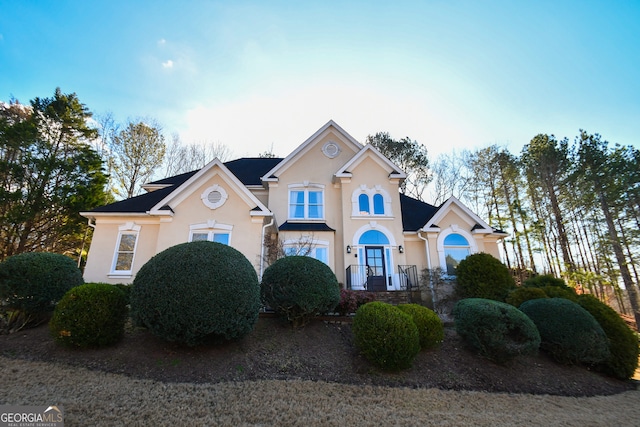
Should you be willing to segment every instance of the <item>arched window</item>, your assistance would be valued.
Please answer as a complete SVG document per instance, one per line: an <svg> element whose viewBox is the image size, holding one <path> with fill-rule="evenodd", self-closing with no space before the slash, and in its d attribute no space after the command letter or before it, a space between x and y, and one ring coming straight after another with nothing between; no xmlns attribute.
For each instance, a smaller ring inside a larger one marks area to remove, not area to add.
<svg viewBox="0 0 640 427"><path fill-rule="evenodd" d="M446 263L446 270L448 275L456 275L456 269L460 261L467 257L470 253L470 247L469 243L465 237L457 233L450 233L444 240L443 244Z"/></svg>
<svg viewBox="0 0 640 427"><path fill-rule="evenodd" d="M370 188L365 185L361 185L353 192L351 200L352 204L352 216L359 216L363 217L372 216L392 216L392 199L389 193L379 185Z"/></svg>
<svg viewBox="0 0 640 427"><path fill-rule="evenodd" d="M376 194L373 196L374 214L377 215L383 215L384 213L384 197L380 194Z"/></svg>
<svg viewBox="0 0 640 427"><path fill-rule="evenodd" d="M376 230L369 230L362 234L359 240L359 244L371 244L388 245L390 240L381 232Z"/></svg>
<svg viewBox="0 0 640 427"><path fill-rule="evenodd" d="M360 214L363 215L367 214L367 216L370 212L369 201L369 196L366 194L360 194L358 198L359 210Z"/></svg>

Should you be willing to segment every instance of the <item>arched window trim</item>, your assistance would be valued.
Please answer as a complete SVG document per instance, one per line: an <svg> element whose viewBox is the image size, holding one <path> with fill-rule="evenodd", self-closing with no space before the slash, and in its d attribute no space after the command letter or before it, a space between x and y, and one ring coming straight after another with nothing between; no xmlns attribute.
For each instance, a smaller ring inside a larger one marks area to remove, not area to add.
<svg viewBox="0 0 640 427"><path fill-rule="evenodd" d="M383 246L389 246L392 248L396 248L397 244L393 234L386 227L382 226L375 221L370 221L369 224L365 225L361 227L354 233L351 245L354 249L361 246L359 242L363 234L370 230L374 230L379 231L386 236L389 241L389 244Z"/></svg>
<svg viewBox="0 0 640 427"><path fill-rule="evenodd" d="M461 228L458 225L454 224L449 227L442 230L437 239L437 249L439 257L439 262L440 266L445 273L445 275L447 270L445 248L444 241L449 235L454 234L458 234L465 238L469 245L469 254L473 254L478 252L477 244L472 234L469 232Z"/></svg>
<svg viewBox="0 0 640 427"><path fill-rule="evenodd" d="M389 217L393 215L392 210L391 195L380 185L375 185L374 187L370 188L365 185L360 185L352 194L352 217L370 217L374 216L383 217ZM361 198L364 194L367 197L368 209L362 209ZM382 197L382 201L381 205L376 205L376 197ZM380 213L380 207L382 208L382 212Z"/></svg>
<svg viewBox="0 0 640 427"><path fill-rule="evenodd" d="M226 244L231 245L231 241L233 225L220 223L215 220L208 220L208 222L189 225L189 236L188 241L190 242L194 241L194 234L196 235L207 234L207 241L217 241L226 242ZM217 239L216 235L220 236Z"/></svg>

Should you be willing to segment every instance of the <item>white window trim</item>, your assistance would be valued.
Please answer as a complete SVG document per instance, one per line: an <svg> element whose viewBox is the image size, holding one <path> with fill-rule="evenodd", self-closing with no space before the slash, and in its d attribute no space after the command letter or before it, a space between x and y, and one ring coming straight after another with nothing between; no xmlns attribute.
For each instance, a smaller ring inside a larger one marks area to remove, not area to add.
<svg viewBox="0 0 640 427"><path fill-rule="evenodd" d="M326 264L329 265L330 263L330 242L325 240L311 239L308 240L304 239L308 236L303 236L302 240L305 245L310 245L314 251L318 248L323 248L327 250L327 257ZM301 244L301 239L290 239L283 241L283 248L286 254L286 248L299 248L300 242ZM315 256L305 255L306 256L310 256L316 260Z"/></svg>
<svg viewBox="0 0 640 427"><path fill-rule="evenodd" d="M110 271L108 275L110 277L114 276L119 277L131 277L135 260L141 227L132 222L127 222L126 224L119 226L119 230L114 251L114 255L113 257ZM123 235L135 235L135 241L133 250L133 254L131 262L131 268L128 270L116 270L120 244Z"/></svg>
<svg viewBox="0 0 640 427"><path fill-rule="evenodd" d="M313 184L306 181L302 183L292 184L288 184L288 195L287 216L289 220L296 221L325 221L326 215L325 192L325 185L321 184ZM322 216L318 218L309 218L309 191L319 191L321 195ZM291 216L291 208L292 204L291 193L294 191L300 191L304 192L304 216L301 218Z"/></svg>
<svg viewBox="0 0 640 427"><path fill-rule="evenodd" d="M220 223L215 220L209 220L205 223L201 223L195 224L190 225L188 241L191 242L194 234L201 234L208 233L208 241L213 241L213 234L229 234L229 246L231 246L233 225L226 224Z"/></svg>
<svg viewBox="0 0 640 427"><path fill-rule="evenodd" d="M459 234L465 238L469 244L469 253L470 255L478 252L477 244L472 234L469 232L461 228L456 224L454 224L449 227L441 231L438 236L436 244L440 262L440 266L445 275L450 276L446 274L447 270L445 250L444 241L450 234Z"/></svg>
<svg viewBox="0 0 640 427"><path fill-rule="evenodd" d="M389 193L380 185L375 185L374 187L370 188L365 185L362 185L352 192L352 217L359 217L363 218L374 217L393 217L391 198ZM374 205L373 197L377 194L382 195L383 199L383 208L384 210L382 214L375 214ZM360 212L359 196L363 194L368 195L369 208L369 212Z"/></svg>

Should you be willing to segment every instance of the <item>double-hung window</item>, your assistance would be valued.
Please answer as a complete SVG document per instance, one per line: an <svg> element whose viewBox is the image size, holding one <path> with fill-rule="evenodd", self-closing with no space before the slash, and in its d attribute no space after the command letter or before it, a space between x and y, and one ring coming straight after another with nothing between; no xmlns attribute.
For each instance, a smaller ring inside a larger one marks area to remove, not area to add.
<svg viewBox="0 0 640 427"><path fill-rule="evenodd" d="M307 244L301 246L297 244L286 244L284 248L284 252L286 256L307 256L318 260L328 265L328 242L321 242L319 243L315 243L311 246L305 245Z"/></svg>
<svg viewBox="0 0 640 427"><path fill-rule="evenodd" d="M120 227L110 274L114 275L130 276L132 273L139 232L141 227L132 223L128 223Z"/></svg>
<svg viewBox="0 0 640 427"><path fill-rule="evenodd" d="M211 241L221 243L229 246L230 235L226 232L206 231L196 231L191 233L191 241Z"/></svg>
<svg viewBox="0 0 640 427"><path fill-rule="evenodd" d="M324 219L324 192L322 188L310 186L303 188L292 188L289 192L289 219L310 220L315 220Z"/></svg>
<svg viewBox="0 0 640 427"><path fill-rule="evenodd" d="M200 241L209 241L221 243L226 245L230 245L231 233L233 226L231 225L218 223L216 220L210 220L206 223L198 224L194 224L190 226L189 242Z"/></svg>

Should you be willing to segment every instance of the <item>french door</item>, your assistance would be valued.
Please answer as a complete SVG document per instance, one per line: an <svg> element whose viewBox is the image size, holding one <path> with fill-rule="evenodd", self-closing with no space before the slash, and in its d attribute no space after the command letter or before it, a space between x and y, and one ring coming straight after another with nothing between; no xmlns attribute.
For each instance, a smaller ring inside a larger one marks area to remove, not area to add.
<svg viewBox="0 0 640 427"><path fill-rule="evenodd" d="M365 260L367 267L367 290L372 291L387 291L386 278L386 274L384 254L384 247L380 246L365 246Z"/></svg>

